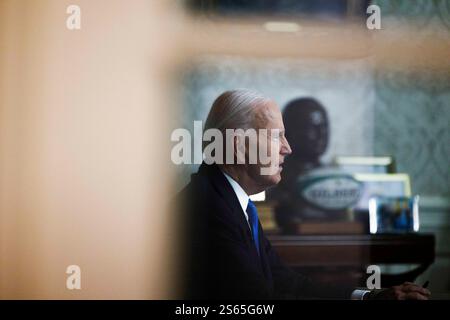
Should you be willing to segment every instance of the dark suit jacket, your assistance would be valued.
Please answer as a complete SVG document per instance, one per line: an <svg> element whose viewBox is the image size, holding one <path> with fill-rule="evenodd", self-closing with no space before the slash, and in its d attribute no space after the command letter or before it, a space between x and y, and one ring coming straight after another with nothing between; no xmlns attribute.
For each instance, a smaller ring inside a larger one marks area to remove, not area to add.
<svg viewBox="0 0 450 320"><path fill-rule="evenodd" d="M312 283L310 279L289 269L280 259L265 236L260 224L259 227L259 237L261 252L259 257L251 235L250 229L236 195L230 184L217 166L203 163L197 174L192 175L191 181L180 195L184 210L186 231L182 248L186 254L186 262L184 270L185 292L187 298L229 299L334 298L349 299L352 288L341 288L325 287Z"/></svg>

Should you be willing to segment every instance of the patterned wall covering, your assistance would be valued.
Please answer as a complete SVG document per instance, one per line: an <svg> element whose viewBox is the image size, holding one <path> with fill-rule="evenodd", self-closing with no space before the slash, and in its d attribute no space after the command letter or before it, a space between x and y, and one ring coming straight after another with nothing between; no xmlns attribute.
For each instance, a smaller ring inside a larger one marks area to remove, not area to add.
<svg viewBox="0 0 450 320"><path fill-rule="evenodd" d="M384 153L396 155L398 169L411 175L413 192L430 196L427 201L422 201L421 218L421 231L436 234L436 262L417 280L419 284L429 280L431 284L430 288L435 298L450 299L450 141L450 58L447 65L431 69L419 70L414 66L422 64L424 57L414 56L405 61L410 68L375 72L375 81L377 97L375 105L374 146L375 153ZM383 31L376 35L393 44L397 40L396 27L407 25L414 32L415 37L407 40L415 46L423 46L428 39L436 40L449 47L450 57L450 0L416 0L386 1L375 1L381 7Z"/></svg>
<svg viewBox="0 0 450 320"><path fill-rule="evenodd" d="M392 69L388 71L384 70L375 73L375 80L377 97L375 105L375 128L374 150L375 154L391 154L396 156L398 170L411 174L413 191L420 194L438 196L450 198L450 58L448 65L432 70L427 69L418 71L414 66L420 62L421 57L411 57L410 68L398 70ZM450 51L450 1L376 1L381 7L383 31L378 35L393 43L398 40L395 31L398 26L407 24L414 32L415 37L408 40L415 45L419 46L428 39L437 39L449 44Z"/></svg>

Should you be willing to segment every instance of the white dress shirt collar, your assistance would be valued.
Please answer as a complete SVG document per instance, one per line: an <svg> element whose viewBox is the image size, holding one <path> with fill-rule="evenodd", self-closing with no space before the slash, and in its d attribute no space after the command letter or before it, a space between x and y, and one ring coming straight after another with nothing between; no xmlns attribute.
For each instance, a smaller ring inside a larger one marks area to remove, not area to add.
<svg viewBox="0 0 450 320"><path fill-rule="evenodd" d="M239 202L247 221L248 221L248 215L246 211L248 204L250 198L240 185L234 179L224 172L222 170L222 172L232 187L237 197Z"/></svg>

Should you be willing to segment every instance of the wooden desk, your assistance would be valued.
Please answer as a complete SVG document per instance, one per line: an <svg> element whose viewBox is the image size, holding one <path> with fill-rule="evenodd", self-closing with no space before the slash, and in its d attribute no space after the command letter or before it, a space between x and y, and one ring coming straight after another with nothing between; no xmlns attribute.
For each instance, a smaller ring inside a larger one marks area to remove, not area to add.
<svg viewBox="0 0 450 320"><path fill-rule="evenodd" d="M333 271L338 276L343 276L343 272L351 272L344 281L348 281L349 276L358 285L364 284L367 276L365 272L368 265L387 264L418 264L417 268L408 272L394 275L382 275L382 285L386 286L407 281L412 281L433 263L435 256L435 238L433 234L377 235L338 235L296 236L278 235L273 233L267 235L273 247L287 265L304 273L311 273L311 269L319 275L326 270L328 275ZM325 280L329 282L329 277Z"/></svg>

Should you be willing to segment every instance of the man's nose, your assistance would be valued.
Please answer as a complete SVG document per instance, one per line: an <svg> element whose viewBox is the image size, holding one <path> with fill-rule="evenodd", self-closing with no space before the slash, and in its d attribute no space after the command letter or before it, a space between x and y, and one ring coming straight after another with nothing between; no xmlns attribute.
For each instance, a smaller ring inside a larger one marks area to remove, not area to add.
<svg viewBox="0 0 450 320"><path fill-rule="evenodd" d="M280 154L287 156L288 155L292 153L292 151L288 141L287 140L285 136L283 139L282 145L280 150Z"/></svg>

